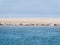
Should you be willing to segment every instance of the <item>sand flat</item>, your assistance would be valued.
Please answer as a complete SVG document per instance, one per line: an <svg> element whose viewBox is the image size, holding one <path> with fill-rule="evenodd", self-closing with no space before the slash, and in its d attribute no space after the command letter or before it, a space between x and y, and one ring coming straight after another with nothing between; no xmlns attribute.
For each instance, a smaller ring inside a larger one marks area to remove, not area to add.
<svg viewBox="0 0 60 45"><path fill-rule="evenodd" d="M22 24L58 24L59 26L60 22L60 18L0 18L0 23L5 24L19 24L17 25Z"/></svg>

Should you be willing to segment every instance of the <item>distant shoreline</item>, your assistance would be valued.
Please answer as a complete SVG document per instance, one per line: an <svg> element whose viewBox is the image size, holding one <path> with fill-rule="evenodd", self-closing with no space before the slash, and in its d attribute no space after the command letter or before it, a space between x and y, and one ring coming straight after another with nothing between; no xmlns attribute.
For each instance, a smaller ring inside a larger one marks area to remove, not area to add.
<svg viewBox="0 0 60 45"><path fill-rule="evenodd" d="M0 26L4 25L11 26L60 26L60 18L0 18Z"/></svg>

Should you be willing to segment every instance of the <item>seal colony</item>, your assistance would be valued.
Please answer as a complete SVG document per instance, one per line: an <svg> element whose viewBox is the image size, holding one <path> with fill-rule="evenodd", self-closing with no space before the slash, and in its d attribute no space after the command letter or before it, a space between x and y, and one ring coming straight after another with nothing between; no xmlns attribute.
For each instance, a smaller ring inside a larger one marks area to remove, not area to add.
<svg viewBox="0 0 60 45"><path fill-rule="evenodd" d="M10 25L18 26L16 25L21 26L60 26L60 18L0 18L0 25L7 25L12 26Z"/></svg>

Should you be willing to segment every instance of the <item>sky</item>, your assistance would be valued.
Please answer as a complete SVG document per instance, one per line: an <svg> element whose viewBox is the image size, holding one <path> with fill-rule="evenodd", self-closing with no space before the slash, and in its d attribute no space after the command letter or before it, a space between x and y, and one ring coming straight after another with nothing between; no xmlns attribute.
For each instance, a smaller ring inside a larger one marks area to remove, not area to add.
<svg viewBox="0 0 60 45"><path fill-rule="evenodd" d="M17 18L30 18L28 17L33 18L60 18L60 0L0 0L0 18L14 18L12 17Z"/></svg>

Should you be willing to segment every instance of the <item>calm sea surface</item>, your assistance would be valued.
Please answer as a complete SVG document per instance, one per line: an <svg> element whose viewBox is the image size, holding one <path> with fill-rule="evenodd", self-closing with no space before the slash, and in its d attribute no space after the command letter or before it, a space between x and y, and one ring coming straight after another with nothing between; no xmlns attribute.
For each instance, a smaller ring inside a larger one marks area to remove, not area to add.
<svg viewBox="0 0 60 45"><path fill-rule="evenodd" d="M29 27L25 26L0 26L0 45L60 45L60 27L42 27L36 26L32 27L34 26Z"/></svg>

